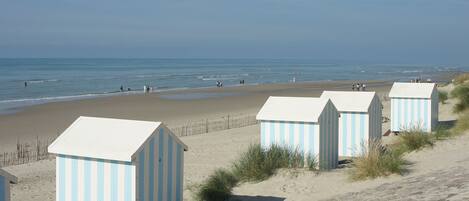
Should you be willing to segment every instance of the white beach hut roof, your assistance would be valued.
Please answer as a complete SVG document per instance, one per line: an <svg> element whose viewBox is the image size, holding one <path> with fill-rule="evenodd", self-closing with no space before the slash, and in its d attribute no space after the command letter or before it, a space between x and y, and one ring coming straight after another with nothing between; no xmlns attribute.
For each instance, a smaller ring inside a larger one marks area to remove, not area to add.
<svg viewBox="0 0 469 201"><path fill-rule="evenodd" d="M393 98L431 98L432 93L435 87L435 83L403 83L395 82L392 87L389 94L389 97Z"/></svg>
<svg viewBox="0 0 469 201"><path fill-rule="evenodd" d="M334 104L338 111L343 112L367 112L376 94L375 92L353 91L324 91L321 96L323 98L327 98L331 99L332 103Z"/></svg>
<svg viewBox="0 0 469 201"><path fill-rule="evenodd" d="M162 124L158 122L127 120L106 118L88 117L80 117L74 122L47 148L50 153L74 156L111 160L130 162L132 161L132 157L138 150L157 130ZM175 138L178 142L183 145L186 151L188 147L176 137Z"/></svg>
<svg viewBox="0 0 469 201"><path fill-rule="evenodd" d="M0 168L0 176L4 177L8 181L11 183L12 183L16 184L18 181L17 177Z"/></svg>
<svg viewBox="0 0 469 201"><path fill-rule="evenodd" d="M302 97L276 97L270 96L259 112L256 117L259 120L285 121L306 122L318 122L319 117L321 114L329 99L318 98Z"/></svg>

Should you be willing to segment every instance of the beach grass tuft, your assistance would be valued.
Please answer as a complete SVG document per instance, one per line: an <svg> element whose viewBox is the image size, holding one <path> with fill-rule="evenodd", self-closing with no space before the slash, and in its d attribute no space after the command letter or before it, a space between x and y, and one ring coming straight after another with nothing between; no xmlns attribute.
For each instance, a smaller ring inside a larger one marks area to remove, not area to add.
<svg viewBox="0 0 469 201"><path fill-rule="evenodd" d="M453 136L453 132L452 134L451 129L449 126L441 125L435 129L434 136L435 140L444 140L449 138Z"/></svg>
<svg viewBox="0 0 469 201"><path fill-rule="evenodd" d="M454 84L462 84L466 82L467 81L469 81L469 73L463 73L455 77L454 82Z"/></svg>
<svg viewBox="0 0 469 201"><path fill-rule="evenodd" d="M454 112L459 113L460 113L464 111L469 108L469 83L465 84L463 84L456 87L451 93L452 97L456 98L460 101L454 106Z"/></svg>
<svg viewBox="0 0 469 201"><path fill-rule="evenodd" d="M440 103L445 104L446 104L446 102L448 99L448 92L442 91L438 91L438 95Z"/></svg>
<svg viewBox="0 0 469 201"><path fill-rule="evenodd" d="M222 169L218 169L201 185L196 193L196 200L201 201L223 201L229 199L232 195L232 189L237 185L238 181L234 174L227 170Z"/></svg>
<svg viewBox="0 0 469 201"><path fill-rule="evenodd" d="M258 143L250 146L246 152L242 153L239 157L233 164L231 170L226 170L220 169L216 171L203 183L197 188L195 195L197 201L221 201L229 199L232 194L232 190L240 182L259 182L267 179L276 173L277 170L281 168L306 168L309 170L316 170L318 164L317 163L314 157L304 156L304 154L297 149L293 149L276 145L273 145L266 149L261 147Z"/></svg>
<svg viewBox="0 0 469 201"><path fill-rule="evenodd" d="M434 144L434 140L432 134L423 131L422 129L418 128L411 128L405 130L399 134L399 146L408 152L409 152L422 149L424 147L429 146L433 146Z"/></svg>
<svg viewBox="0 0 469 201"><path fill-rule="evenodd" d="M367 147L361 150L366 150L358 157L354 159L352 164L354 168L350 169L349 173L350 179L355 181L360 180L364 180L370 178L374 178L382 176L387 176L391 174L402 174L405 170L404 166L406 162L403 158L403 152L398 149L391 149L384 146L382 144L380 141L371 141Z"/></svg>
<svg viewBox="0 0 469 201"><path fill-rule="evenodd" d="M452 129L452 133L455 135L459 135L464 133L465 132L469 130L469 111L467 111L459 115L459 117L455 124L455 125Z"/></svg>
<svg viewBox="0 0 469 201"><path fill-rule="evenodd" d="M260 181L264 180L275 174L276 170L283 168L302 168L306 167L310 170L316 170L317 164L314 157L305 157L304 154L296 149L274 145L271 146L267 149L262 148L259 144L251 145L245 153L243 153L233 165L233 172L240 180L245 182Z"/></svg>

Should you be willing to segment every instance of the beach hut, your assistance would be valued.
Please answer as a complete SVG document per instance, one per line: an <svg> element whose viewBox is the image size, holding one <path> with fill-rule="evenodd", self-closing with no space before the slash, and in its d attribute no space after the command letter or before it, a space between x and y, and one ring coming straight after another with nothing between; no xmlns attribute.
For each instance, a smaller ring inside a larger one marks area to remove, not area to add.
<svg viewBox="0 0 469 201"><path fill-rule="evenodd" d="M16 177L11 174L0 168L0 201L10 201L10 183L16 184L18 180L17 181L17 177Z"/></svg>
<svg viewBox="0 0 469 201"><path fill-rule="evenodd" d="M261 133L261 147L267 148L274 144L281 146L297 149L305 154L305 156L312 156L316 157L321 169L329 169L336 168L338 163L338 111L329 99L302 97L269 97L255 118L260 121Z"/></svg>
<svg viewBox="0 0 469 201"><path fill-rule="evenodd" d="M377 140L381 139L382 131L382 106L378 96L375 92L353 91L324 91L321 96L321 98L329 98L340 113L339 122L339 156L350 157L357 156L364 152L363 148L372 140Z"/></svg>
<svg viewBox="0 0 469 201"><path fill-rule="evenodd" d="M394 83L389 94L391 101L391 131L398 133L404 129L417 128L430 133L436 126L438 122L438 93L436 84L432 83Z"/></svg>
<svg viewBox="0 0 469 201"><path fill-rule="evenodd" d="M160 122L156 122L86 117L78 117L48 148L50 153L56 154L56 201L70 201L81 200L90 201L94 200L105 201L119 200L126 201L183 201L183 171L184 151L188 150L187 146L181 141L165 126Z"/></svg>

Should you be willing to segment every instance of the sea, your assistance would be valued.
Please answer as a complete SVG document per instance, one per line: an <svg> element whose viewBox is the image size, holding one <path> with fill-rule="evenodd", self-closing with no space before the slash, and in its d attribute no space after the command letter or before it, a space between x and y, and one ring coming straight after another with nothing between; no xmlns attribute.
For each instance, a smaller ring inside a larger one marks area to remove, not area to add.
<svg viewBox="0 0 469 201"><path fill-rule="evenodd" d="M433 79L441 74L469 70L469 66L415 65L393 64L378 64L335 62L321 62L303 59L0 59L0 113L8 113L13 112L22 107L50 102L72 100L97 97L138 93L143 93L144 86L151 86L155 92L161 91L178 90L194 88L216 87L217 80L222 82L224 87L238 86L242 79L248 85L295 82L310 82L332 80L392 80L407 81L420 77L424 79ZM121 86L125 91L121 93Z"/></svg>

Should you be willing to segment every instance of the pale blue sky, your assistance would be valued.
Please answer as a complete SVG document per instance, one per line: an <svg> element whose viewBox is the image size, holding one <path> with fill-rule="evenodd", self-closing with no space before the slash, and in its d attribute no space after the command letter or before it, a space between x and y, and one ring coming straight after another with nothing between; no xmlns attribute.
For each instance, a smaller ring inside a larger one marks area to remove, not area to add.
<svg viewBox="0 0 469 201"><path fill-rule="evenodd" d="M143 0L136 1L120 0L0 0L0 57L113 57L232 58L306 58L326 60L342 60L390 63L416 63L469 64L469 1L461 0L345 0L341 1L333 0Z"/></svg>

